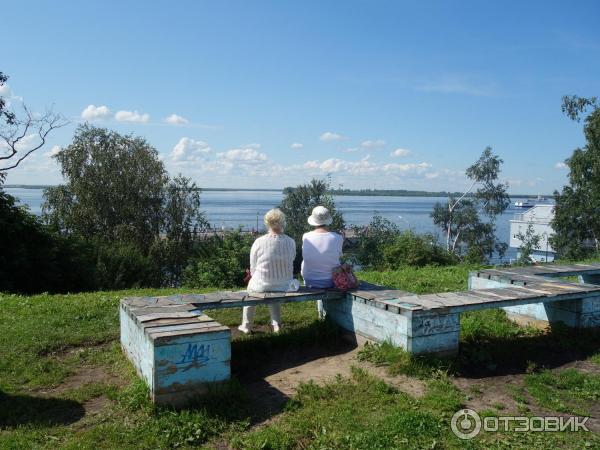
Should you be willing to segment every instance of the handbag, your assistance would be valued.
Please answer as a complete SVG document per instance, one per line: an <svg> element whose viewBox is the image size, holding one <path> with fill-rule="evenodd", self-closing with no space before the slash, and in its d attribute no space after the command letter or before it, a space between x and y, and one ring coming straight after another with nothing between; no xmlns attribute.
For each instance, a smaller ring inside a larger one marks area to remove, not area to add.
<svg viewBox="0 0 600 450"><path fill-rule="evenodd" d="M333 269L333 281L335 289L343 290L347 290L357 288L359 283L358 280L353 272L353 267L349 264L343 264Z"/></svg>
<svg viewBox="0 0 600 450"><path fill-rule="evenodd" d="M245 268L245 273L243 278L243 282L247 285L251 279L252 277L251 272L249 268L247 268L246 270Z"/></svg>

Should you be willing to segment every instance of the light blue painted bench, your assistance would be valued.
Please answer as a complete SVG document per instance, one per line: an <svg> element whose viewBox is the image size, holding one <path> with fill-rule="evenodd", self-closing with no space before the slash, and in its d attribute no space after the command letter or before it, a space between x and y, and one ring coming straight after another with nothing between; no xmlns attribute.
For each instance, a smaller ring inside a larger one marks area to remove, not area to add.
<svg viewBox="0 0 600 450"><path fill-rule="evenodd" d="M182 404L192 395L203 392L209 383L225 380L230 377L230 330L204 314L204 310L276 303L322 300L328 318L344 329L379 342L388 341L414 354L435 353L453 353L458 350L461 312L493 308L504 308L511 314L528 315L539 320L560 321L572 327L595 327L600 325L600 263L591 265L539 266L514 269L489 269L470 273L469 281L470 291L419 295L362 282L358 289L347 292L303 289L293 293L249 293L244 291L122 299L120 309L122 347L140 375L150 386L153 400L158 403ZM581 283L570 282L559 277L579 275Z"/></svg>

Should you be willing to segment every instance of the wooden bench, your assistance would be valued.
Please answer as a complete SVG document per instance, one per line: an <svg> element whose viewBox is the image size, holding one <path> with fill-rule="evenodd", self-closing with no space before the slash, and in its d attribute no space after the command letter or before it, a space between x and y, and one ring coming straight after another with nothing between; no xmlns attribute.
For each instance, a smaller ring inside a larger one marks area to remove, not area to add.
<svg viewBox="0 0 600 450"><path fill-rule="evenodd" d="M453 353L458 350L461 312L493 308L504 308L512 315L528 315L539 320L558 321L574 327L595 327L600 325L600 264L559 266L551 265L504 269L488 269L470 273L469 291L419 295L362 282L359 288L348 292L305 289L291 293L249 293L245 291L123 299L120 306L121 328L121 343L126 354L150 388L153 400L158 403L183 404L192 395L203 392L209 384L230 378L230 330L203 314L204 310L303 301L322 300L327 317L344 329L379 342L388 341L414 354L435 353ZM557 278L578 275L580 283Z"/></svg>

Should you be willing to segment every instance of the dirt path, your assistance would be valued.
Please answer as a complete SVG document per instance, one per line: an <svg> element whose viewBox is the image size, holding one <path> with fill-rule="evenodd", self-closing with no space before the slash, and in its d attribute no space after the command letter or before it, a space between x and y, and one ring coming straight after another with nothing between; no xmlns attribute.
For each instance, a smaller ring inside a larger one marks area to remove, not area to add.
<svg viewBox="0 0 600 450"><path fill-rule="evenodd" d="M384 367L379 367L358 360L358 352L367 340L361 338L358 342L350 340L346 341L336 350L335 354L325 354L321 348L304 348L300 351L287 353L274 360L253 374L238 374L252 401L256 406L255 424L264 424L280 412L287 401L295 395L299 386L310 381L320 384L333 380L337 376L350 377L353 366L358 366L392 386L414 397L421 397L426 390L424 381L402 375L396 376L390 376Z"/></svg>

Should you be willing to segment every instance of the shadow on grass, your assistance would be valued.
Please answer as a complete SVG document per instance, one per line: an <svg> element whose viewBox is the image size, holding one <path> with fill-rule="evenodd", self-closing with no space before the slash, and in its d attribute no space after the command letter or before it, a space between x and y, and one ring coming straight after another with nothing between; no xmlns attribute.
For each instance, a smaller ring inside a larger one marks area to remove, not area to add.
<svg viewBox="0 0 600 450"><path fill-rule="evenodd" d="M275 373L321 358L346 353L357 347L357 343L345 338L338 327L329 321L315 321L306 326L285 331L279 334L260 334L232 341L232 372L242 380L254 381Z"/></svg>
<svg viewBox="0 0 600 450"><path fill-rule="evenodd" d="M529 373L542 369L552 369L579 360L584 360L597 353L600 346L600 329L573 329L560 324L554 324L549 331L526 335L494 335L483 333L476 333L461 341L458 354L450 357L438 357L434 355L415 356L388 343L366 345L359 353L359 359L388 367L390 374L402 374L423 379L434 377L440 374L445 374L473 378L478 378Z"/></svg>
<svg viewBox="0 0 600 450"><path fill-rule="evenodd" d="M460 352L458 356L457 367L460 375L471 377L520 374L540 368L556 368L575 361L585 359L598 352L600 345L600 329L574 329L559 323L551 326L548 332L530 336L500 337L487 337L483 339L471 339L461 343Z"/></svg>
<svg viewBox="0 0 600 450"><path fill-rule="evenodd" d="M290 397L264 379L268 376L325 357L346 353L356 348L357 344L343 335L335 324L327 321L315 321L305 326L286 330L279 334L259 333L232 341L232 373L234 378L207 396L200 397L188 407L193 410L203 409L213 416L217 416L229 421L238 421L245 417L252 423L260 423L280 413L286 406Z"/></svg>
<svg viewBox="0 0 600 450"><path fill-rule="evenodd" d="M50 398L31 396L20 394L8 394L0 391L0 428L14 427L22 425L43 425L47 426L66 425L73 423L81 419L85 414L85 410L82 404L76 401L56 398Z"/></svg>

